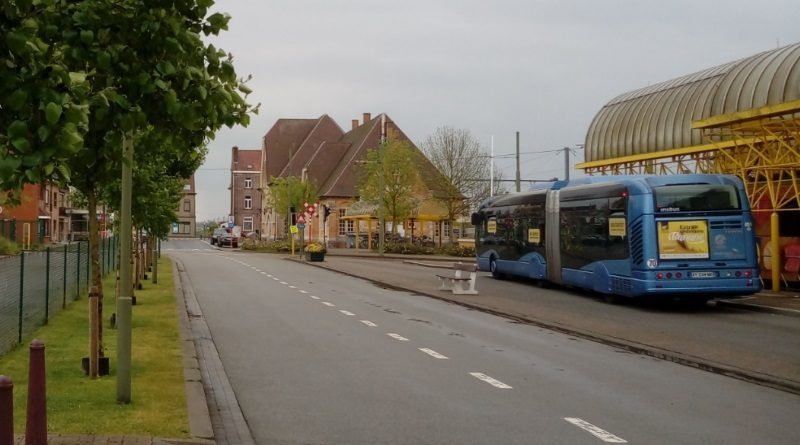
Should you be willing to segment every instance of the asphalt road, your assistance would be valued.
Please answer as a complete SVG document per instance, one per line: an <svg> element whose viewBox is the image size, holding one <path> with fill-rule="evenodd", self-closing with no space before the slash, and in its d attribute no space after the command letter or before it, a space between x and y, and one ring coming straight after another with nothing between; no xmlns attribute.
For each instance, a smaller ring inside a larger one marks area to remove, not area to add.
<svg viewBox="0 0 800 445"><path fill-rule="evenodd" d="M800 319L773 314L738 310L721 306L687 307L669 303L651 303L645 302L616 305L606 303L598 296L582 291L571 291L563 288L545 289L526 281L494 280L486 273L480 273L476 287L481 293L475 296L458 296L436 291L438 280L435 276L440 270L395 260L337 257L324 264L339 271L367 277L375 277L386 283L458 301L500 313L531 320L566 331L646 350L657 356L668 356L706 368L716 368L756 380L760 379L800 387Z"/></svg>
<svg viewBox="0 0 800 445"><path fill-rule="evenodd" d="M585 444L608 443L688 444L703 443L795 443L800 434L798 396L603 345L422 296L377 287L370 282L272 256L213 249L198 241L172 241L163 247L183 262L245 417L258 444L489 444L542 443ZM396 271L394 263L382 263L388 275ZM508 282L509 289L531 285ZM637 317L647 319L651 313L642 310Z"/></svg>

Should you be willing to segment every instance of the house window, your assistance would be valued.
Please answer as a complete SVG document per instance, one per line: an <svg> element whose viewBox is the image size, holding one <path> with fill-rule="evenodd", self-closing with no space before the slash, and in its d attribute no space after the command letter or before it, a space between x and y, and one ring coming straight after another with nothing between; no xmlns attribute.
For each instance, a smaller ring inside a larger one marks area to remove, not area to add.
<svg viewBox="0 0 800 445"><path fill-rule="evenodd" d="M248 177L244 179L244 188L247 189L251 189L252 187L252 179L249 177Z"/></svg>
<svg viewBox="0 0 800 445"><path fill-rule="evenodd" d="M444 221L441 223L441 227L443 227L444 235L444 237L449 237L450 235L450 222L448 221ZM435 228L435 236L438 237L440 236L440 225L436 223Z"/></svg>
<svg viewBox="0 0 800 445"><path fill-rule="evenodd" d="M191 224L187 222L180 222L179 225L179 229L178 229L180 234L190 234Z"/></svg>
<svg viewBox="0 0 800 445"><path fill-rule="evenodd" d="M248 232L252 232L253 230L253 217L244 217L243 220L243 231Z"/></svg>
<svg viewBox="0 0 800 445"><path fill-rule="evenodd" d="M343 236L354 232L354 222L351 220L347 220L343 219L346 214L346 209L339 208L338 211L338 235Z"/></svg>
<svg viewBox="0 0 800 445"><path fill-rule="evenodd" d="M250 196L245 196L244 199L244 208L247 209L252 209L252 197Z"/></svg>
<svg viewBox="0 0 800 445"><path fill-rule="evenodd" d="M191 212L191 202L189 199L185 199L187 200L184 200L183 211L186 212Z"/></svg>

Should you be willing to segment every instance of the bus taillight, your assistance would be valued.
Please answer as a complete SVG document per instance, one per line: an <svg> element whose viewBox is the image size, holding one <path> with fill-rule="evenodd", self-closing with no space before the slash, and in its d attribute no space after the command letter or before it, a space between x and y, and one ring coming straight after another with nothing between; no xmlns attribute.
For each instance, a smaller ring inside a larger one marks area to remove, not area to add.
<svg viewBox="0 0 800 445"><path fill-rule="evenodd" d="M753 273L749 270L747 271L745 271L744 276L747 278L751 278L752 274Z"/></svg>
<svg viewBox="0 0 800 445"><path fill-rule="evenodd" d="M664 278L664 274L662 272L658 272L657 275L657 279L659 279L659 280Z"/></svg>

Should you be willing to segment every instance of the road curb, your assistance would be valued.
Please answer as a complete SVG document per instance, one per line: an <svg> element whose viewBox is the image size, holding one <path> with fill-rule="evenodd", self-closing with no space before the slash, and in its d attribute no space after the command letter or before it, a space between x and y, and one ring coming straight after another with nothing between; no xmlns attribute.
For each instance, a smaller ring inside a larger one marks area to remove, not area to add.
<svg viewBox="0 0 800 445"><path fill-rule="evenodd" d="M768 313L798 318L800 318L800 311L792 309L781 308L777 308L769 306L748 303L735 300L717 300L714 304L724 307L729 308L751 311L758 312Z"/></svg>

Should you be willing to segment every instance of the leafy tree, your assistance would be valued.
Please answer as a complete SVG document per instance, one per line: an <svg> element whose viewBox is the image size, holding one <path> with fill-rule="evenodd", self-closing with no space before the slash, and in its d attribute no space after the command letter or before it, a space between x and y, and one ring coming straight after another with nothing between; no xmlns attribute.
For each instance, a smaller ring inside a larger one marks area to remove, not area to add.
<svg viewBox="0 0 800 445"><path fill-rule="evenodd" d="M122 164L122 137L137 137L137 158L152 156L176 161L167 164L166 178L187 178L203 159L206 143L222 125L249 124L249 113L258 110L246 103L245 98L250 91L236 75L231 56L211 45L205 45L201 36L215 35L227 28L229 17L219 13L207 15L213 0L186 0L178 2L162 0L86 0L78 2L44 1L3 1L2 42L20 68L0 67L1 128L5 132L0 144L0 185L34 182L56 173L83 192L87 199L90 214L95 211L98 190L106 188L119 178ZM90 218L90 241L93 270L99 271L98 227L94 218ZM97 273L91 278L94 285L101 284ZM15 111L12 118L7 117L6 109ZM12 94L21 89L26 95Z"/></svg>
<svg viewBox="0 0 800 445"><path fill-rule="evenodd" d="M290 209L300 210L306 202L310 203L318 201L319 196L318 189L315 183L311 181L302 181L300 177L293 176L285 177L271 177L269 183L269 190L268 201L270 206L274 209L277 214L286 216L287 220L290 218Z"/></svg>
<svg viewBox="0 0 800 445"><path fill-rule="evenodd" d="M419 173L421 169L421 161L419 152L410 146L408 142L393 139L389 139L377 148L367 152L367 159L361 167L358 187L360 198L365 201L371 201L383 206L386 215L392 222L392 233L396 235L398 223L411 216L412 212L418 205L420 196L426 194L425 187Z"/></svg>
<svg viewBox="0 0 800 445"><path fill-rule="evenodd" d="M20 192L25 183L38 183L50 178L68 180L71 175L66 162L81 150L88 117L86 71L84 67L69 67L65 60L68 48L61 36L61 29L68 17L60 1L23 1L1 0L0 5L0 52L2 59L0 66L0 188L5 196L3 200L12 203L19 203Z"/></svg>
<svg viewBox="0 0 800 445"><path fill-rule="evenodd" d="M467 214L491 194L490 171L489 155L484 151L480 143L465 129L459 129L446 126L438 128L420 144L421 149L431 162L441 174L439 178L440 188L444 193L438 194L437 198L447 210L449 219L451 223L459 217ZM501 175L498 169L495 169L495 195L502 189L500 185Z"/></svg>

